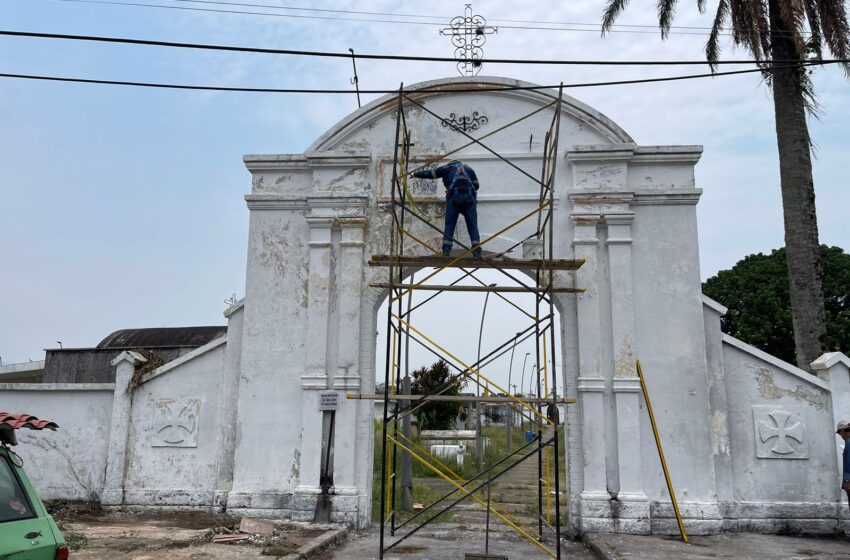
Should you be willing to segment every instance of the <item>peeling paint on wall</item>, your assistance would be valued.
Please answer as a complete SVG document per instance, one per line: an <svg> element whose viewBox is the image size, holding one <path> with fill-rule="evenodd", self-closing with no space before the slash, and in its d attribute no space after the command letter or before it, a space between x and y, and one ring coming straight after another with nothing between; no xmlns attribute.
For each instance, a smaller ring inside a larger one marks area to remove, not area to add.
<svg viewBox="0 0 850 560"><path fill-rule="evenodd" d="M776 385L773 372L769 369L752 365L747 366L756 370L759 393L765 399L777 400L787 396L799 401L807 402L817 410L822 411L826 410L827 404L826 395L809 390L800 384L793 390L782 388Z"/></svg>
<svg viewBox="0 0 850 560"><path fill-rule="evenodd" d="M275 268L282 276L286 270L285 256L290 250L289 243L287 237L289 227L285 226L282 231L278 230L264 230L261 234L261 244L262 250L259 254L259 260L266 268Z"/></svg>
<svg viewBox="0 0 850 560"><path fill-rule="evenodd" d="M728 429L725 410L716 410L710 416L709 421L712 450L712 454L721 454L728 455L730 451L729 446Z"/></svg>

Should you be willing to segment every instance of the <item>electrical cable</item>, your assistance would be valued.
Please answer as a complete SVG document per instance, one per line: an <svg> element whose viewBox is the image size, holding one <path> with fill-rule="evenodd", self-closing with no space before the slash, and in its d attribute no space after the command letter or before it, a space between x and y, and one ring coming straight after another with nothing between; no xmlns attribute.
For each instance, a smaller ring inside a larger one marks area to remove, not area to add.
<svg viewBox="0 0 850 560"><path fill-rule="evenodd" d="M258 47L247 47L201 43L193 43L87 35L64 34L22 31L0 30L0 36L35 38L107 43L128 44L132 45L237 52L351 59L351 52L312 51L293 49L277 49ZM649 60L629 61L589 60L514 59L492 58L481 58L480 63L497 64L549 65L604 66L652 66L703 65L708 64L706 60L691 61L653 61ZM357 53L356 59L431 62L458 62L457 58L447 57L404 55L369 54ZM770 60L738 59L739 60L716 61L714 65L745 64L800 64L800 60ZM849 63L850 59L822 59L811 62L824 63Z"/></svg>
<svg viewBox="0 0 850 560"><path fill-rule="evenodd" d="M318 94L355 94L355 90L345 89L265 88L213 86L149 82L109 80L11 73L0 73L0 78L62 82L168 89L256 93L295 93ZM641 79L563 84L564 89L569 89L665 82L765 72L798 67L822 66L837 63L836 61L802 63L793 65L775 66L753 69ZM546 86L506 86L459 88L451 87L450 92L457 93L513 91L529 91L558 89L558 85ZM409 94L440 92L444 85L410 89ZM359 90L363 94L391 94L398 93L398 89Z"/></svg>
<svg viewBox="0 0 850 560"><path fill-rule="evenodd" d="M426 21L414 21L398 19L387 20L381 19L299 15L239 10L233 10L179 6L110 0L53 0L63 2L166 9L192 11L295 18L305 19L350 21L372 23L390 23L412 25L446 26L445 21L452 18L417 14L396 14L388 12L375 12L352 10L337 10L248 3L244 2L230 2L219 0L170 0L175 2L282 10L305 11L359 15L377 15L389 17L444 19L444 22ZM558 22L535 20L493 19L491 23L506 22L497 26L506 29L548 31L571 31L600 33L599 24L576 22ZM615 24L605 33L660 34L657 26L645 24ZM704 36L709 34L711 28L691 26L671 26L669 35L691 35ZM729 31L721 31L718 35L733 36ZM510 25L513 23L524 23L533 25ZM565 26L584 26L592 28L572 27ZM681 28L688 31L676 31Z"/></svg>

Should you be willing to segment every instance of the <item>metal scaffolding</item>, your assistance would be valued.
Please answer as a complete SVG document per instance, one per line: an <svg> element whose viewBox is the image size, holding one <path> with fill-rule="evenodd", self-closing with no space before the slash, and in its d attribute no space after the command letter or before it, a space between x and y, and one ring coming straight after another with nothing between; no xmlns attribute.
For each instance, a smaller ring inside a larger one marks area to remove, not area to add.
<svg viewBox="0 0 850 560"><path fill-rule="evenodd" d="M466 499L483 507L487 514L487 543L491 514L551 557L561 559L561 444L558 405L569 401L557 396L554 293L580 293L582 288L556 286L556 271L575 271L584 261L553 258L555 179L563 86L549 103L477 139L460 126L447 127L469 140L458 148L430 159L425 165L441 160L475 144L539 186L537 206L472 248L454 239L461 252L456 256L445 257L413 233L411 224L422 225L442 236L443 230L418 206L408 186L411 139L404 110L412 108L445 124L448 120L434 112L402 87L398 91L395 138L389 210L392 214L389 255L373 255L369 265L388 268L387 281L370 285L389 289L381 455L380 557ZM531 422L536 433L525 445L498 459L467 481L441 460L431 454L401 431L401 420L416 413L426 403L447 400L447 389L470 381L484 389L484 397L462 397L476 401L478 415L484 402L506 403ZM530 319L530 325L471 364L465 362L447 347L410 323L411 313L446 291L489 292L507 301ZM537 178L484 143L484 139L548 109L554 111L543 145L541 177ZM537 458L537 526L526 525L490 498L490 484L518 465ZM397 515L398 460L405 453L448 483L452 490L403 521ZM528 338L536 341L536 397L516 396L481 373L481 369ZM417 396L402 394L401 375L402 354L411 341L446 362L455 372L445 384L429 394ZM487 252L480 258L470 258L471 253L516 227L536 220L535 232L501 253ZM492 269L511 279L517 286L501 287L487 284L475 276L476 269ZM449 267L463 270L463 277L450 284L428 283ZM437 292L415 306L404 309L403 298L416 290ZM501 294L508 292L533 294L534 308L520 306ZM417 281L404 282L409 273L425 266L436 269ZM514 249L527 246L535 253L518 259L504 257ZM413 255L411 249L423 247L433 255ZM462 278L472 278L478 285L457 285ZM506 396L487 396L492 390ZM555 493L554 511L550 500Z"/></svg>

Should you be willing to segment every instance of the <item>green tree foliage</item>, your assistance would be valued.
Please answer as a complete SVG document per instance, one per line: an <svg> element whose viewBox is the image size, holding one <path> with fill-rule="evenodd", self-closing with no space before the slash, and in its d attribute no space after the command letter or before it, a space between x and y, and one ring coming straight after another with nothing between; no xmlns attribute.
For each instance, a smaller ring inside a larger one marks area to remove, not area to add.
<svg viewBox="0 0 850 560"><path fill-rule="evenodd" d="M455 421L462 406L461 402L428 402L415 412L419 419L421 429L442 430L455 428ZM429 367L423 367L414 371L412 375L411 390L413 394L427 395L439 391L448 384L453 377L447 363L440 359ZM444 395L460 395L460 387L459 383L452 383L450 387L440 394Z"/></svg>
<svg viewBox="0 0 850 560"><path fill-rule="evenodd" d="M772 251L769 255L758 253L746 257L729 270L721 271L703 284L703 293L727 307L730 311L720 320L723 331L768 353L791 363L795 363L795 348L791 313L785 248ZM850 256L840 248L821 245L821 257L823 269L823 286L827 324L829 350L850 353Z"/></svg>

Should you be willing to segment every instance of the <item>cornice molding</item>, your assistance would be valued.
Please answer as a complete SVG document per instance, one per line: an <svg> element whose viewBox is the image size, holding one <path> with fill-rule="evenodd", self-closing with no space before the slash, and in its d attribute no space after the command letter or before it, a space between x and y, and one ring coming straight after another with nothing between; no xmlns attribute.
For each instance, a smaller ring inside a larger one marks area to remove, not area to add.
<svg viewBox="0 0 850 560"><path fill-rule="evenodd" d="M371 154L367 152L349 152L331 151L329 152L306 152L302 154L247 154L243 156L243 162L248 170L252 172L277 171L310 170L318 168L338 167L359 168L364 168L369 166L371 162Z"/></svg>
<svg viewBox="0 0 850 560"><path fill-rule="evenodd" d="M680 189L654 190L648 189L637 190L632 205L636 206L647 205L695 205L698 203L703 191L697 188L682 188Z"/></svg>
<svg viewBox="0 0 850 560"><path fill-rule="evenodd" d="M288 198L277 195L263 195L249 194L244 197L249 210L257 210L261 211L266 210L305 210L309 208L308 203L306 198Z"/></svg>

